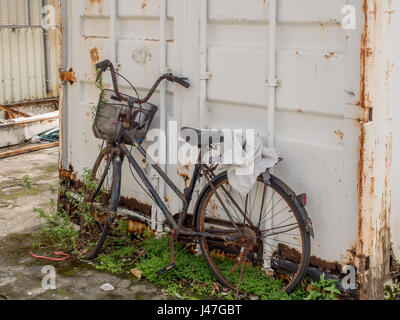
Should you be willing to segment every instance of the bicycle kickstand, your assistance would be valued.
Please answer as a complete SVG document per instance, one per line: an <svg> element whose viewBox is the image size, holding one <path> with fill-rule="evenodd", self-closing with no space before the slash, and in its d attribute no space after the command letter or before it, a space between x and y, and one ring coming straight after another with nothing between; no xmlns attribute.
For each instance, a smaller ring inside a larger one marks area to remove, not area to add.
<svg viewBox="0 0 400 320"><path fill-rule="evenodd" d="M173 228L172 230L169 231L168 235L169 239L170 255L170 265L167 266L156 272L157 275L160 276L169 271L175 268L176 268L175 259L174 244L176 232Z"/></svg>
<svg viewBox="0 0 400 320"><path fill-rule="evenodd" d="M241 269L238 283L237 287L235 291L235 295L234 296L235 300L237 300L240 293L240 289L243 277L244 269L246 265L247 260L248 250L247 248L242 248L239 255L238 260L238 261L233 267L231 272L234 273L235 273L239 266L241 265Z"/></svg>

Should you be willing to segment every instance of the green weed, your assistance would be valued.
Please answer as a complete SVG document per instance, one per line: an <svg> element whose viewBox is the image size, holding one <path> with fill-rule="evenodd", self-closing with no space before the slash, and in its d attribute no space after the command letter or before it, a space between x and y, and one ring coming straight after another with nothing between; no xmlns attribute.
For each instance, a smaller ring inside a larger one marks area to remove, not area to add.
<svg viewBox="0 0 400 320"><path fill-rule="evenodd" d="M400 298L400 283L399 279L394 279L392 285L386 285L384 289L384 294L385 300L399 300Z"/></svg>
<svg viewBox="0 0 400 320"><path fill-rule="evenodd" d="M230 300L234 299L234 293L230 290L223 287L209 268L202 255L194 255L188 250L188 246L175 244L175 262L177 267L161 276L156 275L157 271L170 264L170 255L168 238L156 239L148 231L141 235L133 235L128 232L128 222L120 219L112 228L101 254L93 263L94 268L108 271L115 274L123 274L134 268L140 270L143 278L150 282L163 286L169 294L188 300L209 298ZM91 203L85 200L97 187L90 170L86 170L82 178L83 186L73 192L62 190L71 206L68 214L64 208L57 208L55 199L51 200L49 214L41 209L35 209L44 221L43 231L49 241L57 249L70 252L78 257L84 248L87 252L95 246L100 230L98 222L93 218ZM243 277L241 288L245 293L244 299L250 296L256 296L260 299L267 300L320 300L335 299L335 295L340 293L336 288L336 281L323 279L309 283L305 281L291 295L281 291L283 285L282 281L268 276L258 267L247 266ZM230 282L237 283L240 271L231 272L234 261L225 259L218 262L220 269ZM60 187L49 190L56 196ZM72 221L81 226L78 232L72 223ZM36 243L37 248L43 247L44 243Z"/></svg>
<svg viewBox="0 0 400 320"><path fill-rule="evenodd" d="M129 268L132 264L133 259L136 248L131 245L127 245L109 254L103 254L98 258L94 264L95 268L102 270L106 270L114 274L121 274L129 271Z"/></svg>
<svg viewBox="0 0 400 320"><path fill-rule="evenodd" d="M202 256L195 256L187 251L187 247L180 245L175 245L175 258L177 267L160 277L156 275L157 271L169 264L169 247L167 237L160 240L153 238L143 241L143 247L147 253L135 267L142 271L144 277L151 282L166 286L174 292L178 289L189 288L191 295L206 296L214 295L217 298L227 297L228 299L233 297L230 291L225 289L218 283L216 278L209 268ZM248 294L257 295L262 299L275 300L289 300L292 298L285 293L280 291L282 287L282 283L274 278L265 276L261 269L254 267L246 267L241 288ZM225 274L231 273L234 279L228 279L236 281L238 276L238 272L233 275L230 271L232 268L232 262L228 261L225 265L220 263L221 271Z"/></svg>
<svg viewBox="0 0 400 320"><path fill-rule="evenodd" d="M45 210L37 208L33 208L35 212L39 213L40 219L44 220L44 226L42 227L42 231L47 240L55 249L60 250L69 251L75 254L77 253L76 241L78 238L78 232L70 221L68 214L64 211L58 211L50 208L50 212L45 212ZM40 247L43 245L41 243L37 243L33 246Z"/></svg>
<svg viewBox="0 0 400 320"><path fill-rule="evenodd" d="M33 182L31 178L32 177L30 177L27 175L26 175L23 177L24 185L28 190L31 190L32 188Z"/></svg>
<svg viewBox="0 0 400 320"><path fill-rule="evenodd" d="M322 274L319 282L316 281L312 281L308 288L307 287L308 294L305 298L305 300L337 300L336 295L339 295L340 293L336 286L337 282L337 280L333 279L325 279L323 275Z"/></svg>

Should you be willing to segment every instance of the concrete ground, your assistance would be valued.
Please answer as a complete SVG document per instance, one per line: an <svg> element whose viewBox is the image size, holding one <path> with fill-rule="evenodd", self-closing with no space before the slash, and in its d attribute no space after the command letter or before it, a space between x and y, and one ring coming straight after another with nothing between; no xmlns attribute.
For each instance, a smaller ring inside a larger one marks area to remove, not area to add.
<svg viewBox="0 0 400 320"><path fill-rule="evenodd" d="M90 299L125 299L130 300L151 299L164 300L169 298L155 286L138 281L132 276L118 277L105 272L94 269L88 264L67 261L61 262L55 262L34 258L28 253L35 250L31 246L40 239L40 223L37 214L32 211L34 207L47 208L51 194L49 190L50 185L56 186L58 178L58 148L45 150L0 160L0 299ZM47 275L45 266L53 266L56 272L55 281L56 290L43 289L42 282ZM99 288L106 283L112 284L114 290L105 292Z"/></svg>

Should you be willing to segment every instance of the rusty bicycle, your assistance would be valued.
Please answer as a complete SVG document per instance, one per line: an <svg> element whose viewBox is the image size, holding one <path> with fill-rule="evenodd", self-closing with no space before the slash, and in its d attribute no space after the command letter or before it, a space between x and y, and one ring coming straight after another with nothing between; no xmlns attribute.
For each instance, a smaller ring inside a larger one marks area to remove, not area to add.
<svg viewBox="0 0 400 320"><path fill-rule="evenodd" d="M139 177L144 189L165 216L170 229L168 233L171 259L170 264L157 273L161 275L176 267L174 255L174 243L179 236L189 236L195 238L208 265L221 284L235 291L236 296L239 294L242 282L245 277L247 268L259 268L267 276L273 276L281 280L282 291L291 292L305 278L310 258L310 238L313 234L312 225L305 208L306 202L305 194L299 196L280 179L267 172L260 176L252 190L245 197L236 192L230 185L226 172L215 174L217 165L203 162L199 151L199 161L195 166L187 188L182 192L173 182L157 163L151 160L142 145L158 107L148 102L162 80L178 83L187 89L191 86L188 80L169 73L159 77L145 98L133 97L120 93L116 79L118 74L109 60L105 60L96 65L99 70L98 77L108 69L111 73L114 90L102 89L93 128L94 136L107 142L106 148L100 152L92 171L97 187L91 198L92 202L99 193L105 190L108 196L105 204L106 218L99 222L102 230L94 249L85 257L90 260L96 258L102 248L110 228L116 217L121 191L122 164L126 159ZM137 149L178 197L182 202L180 214L175 218L148 179L127 145ZM197 148L211 148L213 144L222 142L224 137L220 132L183 128L182 134L187 142L194 143ZM191 219L187 219L195 188L201 176L205 179L206 185L196 201Z"/></svg>

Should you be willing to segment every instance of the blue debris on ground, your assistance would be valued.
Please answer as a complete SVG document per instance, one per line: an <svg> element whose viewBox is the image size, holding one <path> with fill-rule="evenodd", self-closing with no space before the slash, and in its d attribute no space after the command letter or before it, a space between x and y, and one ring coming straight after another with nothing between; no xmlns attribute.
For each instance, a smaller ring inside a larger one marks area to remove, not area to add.
<svg viewBox="0 0 400 320"><path fill-rule="evenodd" d="M40 135L39 136L40 139L45 141L54 142L60 141L59 140L59 128L55 128L57 129L53 129Z"/></svg>

